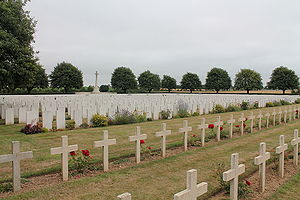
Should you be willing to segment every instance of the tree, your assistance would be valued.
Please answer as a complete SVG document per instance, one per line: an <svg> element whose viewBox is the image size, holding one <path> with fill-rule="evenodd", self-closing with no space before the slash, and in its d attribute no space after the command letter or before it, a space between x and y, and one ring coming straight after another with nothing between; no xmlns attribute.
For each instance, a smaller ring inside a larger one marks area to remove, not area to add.
<svg viewBox="0 0 300 200"><path fill-rule="evenodd" d="M246 90L248 95L250 90L259 90L263 88L262 80L261 75L257 72L253 70L249 69L243 69L238 73L236 74L235 83L235 89L242 90Z"/></svg>
<svg viewBox="0 0 300 200"><path fill-rule="evenodd" d="M279 89L283 91L283 94L285 94L285 91L289 89L293 90L294 89L298 89L299 85L299 77L294 73L296 72L286 67L281 66L275 69L274 69L272 73L270 82L267 83L268 88L271 89Z"/></svg>
<svg viewBox="0 0 300 200"><path fill-rule="evenodd" d="M111 82L112 88L113 88L119 92L121 92L128 93L126 92L130 89L136 89L137 87L137 83L136 78L131 69L124 67L119 67L115 69L112 75Z"/></svg>
<svg viewBox="0 0 300 200"><path fill-rule="evenodd" d="M207 73L206 84L206 89L215 90L218 94L220 90L226 90L230 89L231 85L231 79L226 71L220 68L214 68L209 72Z"/></svg>
<svg viewBox="0 0 300 200"><path fill-rule="evenodd" d="M5 89L11 92L17 88L26 88L32 84L34 80L34 74L38 59L34 55L35 53L32 46L34 39L33 35L35 31L36 22L30 17L29 12L24 10L27 1L17 0L2 0L0 3L0 89Z"/></svg>
<svg viewBox="0 0 300 200"><path fill-rule="evenodd" d="M109 86L107 85L101 85L100 88L100 92L108 92L109 90Z"/></svg>
<svg viewBox="0 0 300 200"><path fill-rule="evenodd" d="M26 89L27 87L27 92L30 93L33 88L47 88L49 86L49 82L48 77L45 71L45 70L42 65L38 64L37 64L34 70L34 75L30 84L27 84Z"/></svg>
<svg viewBox="0 0 300 200"><path fill-rule="evenodd" d="M159 75L151 73L149 70L146 71L140 74L140 77L139 75L138 80L140 88L147 90L149 93L154 89L160 89L161 83L161 81Z"/></svg>
<svg viewBox="0 0 300 200"><path fill-rule="evenodd" d="M58 64L57 64L50 76L51 84L52 87L55 88L64 88L65 92L70 92L72 88L79 89L83 86L83 78L82 73L78 68L74 66L70 63L63 62Z"/></svg>
<svg viewBox="0 0 300 200"><path fill-rule="evenodd" d="M162 88L167 88L170 93L171 91L171 90L176 88L177 86L176 79L173 78L167 75L164 75L162 81Z"/></svg>
<svg viewBox="0 0 300 200"><path fill-rule="evenodd" d="M202 84L197 74L189 73L185 73L187 74L183 75L181 82L181 88L184 89L189 89L191 93L196 89L201 89L202 85Z"/></svg>

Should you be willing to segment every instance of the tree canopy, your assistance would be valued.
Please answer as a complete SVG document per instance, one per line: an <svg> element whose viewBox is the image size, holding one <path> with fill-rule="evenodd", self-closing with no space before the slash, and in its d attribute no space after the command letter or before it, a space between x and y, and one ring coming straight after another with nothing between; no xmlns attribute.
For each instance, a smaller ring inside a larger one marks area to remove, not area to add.
<svg viewBox="0 0 300 200"><path fill-rule="evenodd" d="M128 93L126 92L130 89L136 89L137 87L137 82L136 78L134 74L131 70L130 68L123 67L119 67L114 70L114 71L111 78L111 82L112 88L113 88L119 92L121 92Z"/></svg>
<svg viewBox="0 0 300 200"><path fill-rule="evenodd" d="M231 88L231 79L226 71L220 68L213 68L212 70L207 73L206 84L206 89L215 90L218 94L220 90L227 90Z"/></svg>
<svg viewBox="0 0 300 200"><path fill-rule="evenodd" d="M241 69L241 71L240 72L236 74L235 82L235 86L234 87L239 90L246 90L249 95L249 93L250 90L259 90L263 88L262 79L260 73L250 69Z"/></svg>
<svg viewBox="0 0 300 200"><path fill-rule="evenodd" d="M193 73L185 73L187 74L183 75L181 82L181 88L184 89L189 89L191 93L196 89L201 89L202 85L201 81L200 80L198 75Z"/></svg>
<svg viewBox="0 0 300 200"><path fill-rule="evenodd" d="M38 59L35 57L35 53L32 46L34 39L33 35L35 31L36 22L30 17L29 12L24 10L27 1L17 0L2 0L0 3L0 89L4 89L11 92L17 88L30 88L35 80L35 73L38 73L40 67L37 62Z"/></svg>
<svg viewBox="0 0 300 200"><path fill-rule="evenodd" d="M140 88L147 90L149 93L154 89L160 89L161 83L161 81L159 75L151 73L149 70L146 71L140 74L140 77L139 75L138 80Z"/></svg>
<svg viewBox="0 0 300 200"><path fill-rule="evenodd" d="M294 89L298 89L299 85L299 77L294 73L296 72L286 67L281 66L273 70L270 81L267 85L269 89L278 89L283 91L283 94L285 94L285 91L289 89L293 90Z"/></svg>
<svg viewBox="0 0 300 200"><path fill-rule="evenodd" d="M168 89L169 93L172 89L178 88L177 87L176 79L171 77L172 76L164 75L162 81L162 87Z"/></svg>
<svg viewBox="0 0 300 200"><path fill-rule="evenodd" d="M57 88L64 88L65 92L70 92L72 88L78 89L82 87L83 85L83 78L82 73L78 68L74 66L70 63L63 62L58 64L57 64L50 76L51 84L52 87Z"/></svg>

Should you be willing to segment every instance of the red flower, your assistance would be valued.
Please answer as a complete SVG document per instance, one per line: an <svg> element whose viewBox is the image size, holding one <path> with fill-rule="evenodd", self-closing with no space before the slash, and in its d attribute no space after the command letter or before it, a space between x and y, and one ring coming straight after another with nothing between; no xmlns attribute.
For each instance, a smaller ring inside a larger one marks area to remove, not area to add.
<svg viewBox="0 0 300 200"><path fill-rule="evenodd" d="M196 137L195 133L194 135L193 133L192 137Z"/></svg>
<svg viewBox="0 0 300 200"><path fill-rule="evenodd" d="M239 125L235 125L235 127L239 128L241 126Z"/></svg>
<svg viewBox="0 0 300 200"><path fill-rule="evenodd" d="M249 181L247 180L245 181L248 186L250 186L252 183Z"/></svg>
<svg viewBox="0 0 300 200"><path fill-rule="evenodd" d="M76 154L76 152L75 151L71 151L70 154L71 156L75 156Z"/></svg>
<svg viewBox="0 0 300 200"><path fill-rule="evenodd" d="M144 140L140 140L140 144L144 144L146 142Z"/></svg>
<svg viewBox="0 0 300 200"><path fill-rule="evenodd" d="M208 128L213 129L214 128L214 124L210 124L209 123Z"/></svg>
<svg viewBox="0 0 300 200"><path fill-rule="evenodd" d="M246 126L245 122L243 125L244 129Z"/></svg>
<svg viewBox="0 0 300 200"><path fill-rule="evenodd" d="M150 150L153 148L150 146L147 148Z"/></svg>
<svg viewBox="0 0 300 200"><path fill-rule="evenodd" d="M223 127L221 125L220 127L220 131L223 131Z"/></svg>
<svg viewBox="0 0 300 200"><path fill-rule="evenodd" d="M82 154L86 156L89 156L90 154L89 150L82 150Z"/></svg>

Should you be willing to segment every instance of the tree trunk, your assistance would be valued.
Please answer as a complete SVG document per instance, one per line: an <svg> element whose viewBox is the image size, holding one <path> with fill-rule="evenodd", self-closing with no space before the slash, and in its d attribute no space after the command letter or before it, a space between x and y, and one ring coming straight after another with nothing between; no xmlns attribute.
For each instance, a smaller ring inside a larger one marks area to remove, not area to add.
<svg viewBox="0 0 300 200"><path fill-rule="evenodd" d="M171 89L168 89L169 93L171 92Z"/></svg>
<svg viewBox="0 0 300 200"><path fill-rule="evenodd" d="M219 90L216 90L216 93L219 94Z"/></svg>
<svg viewBox="0 0 300 200"><path fill-rule="evenodd" d="M283 94L285 94L285 90L283 90Z"/></svg>
<svg viewBox="0 0 300 200"><path fill-rule="evenodd" d="M250 92L250 90L247 90L247 94L251 93Z"/></svg>

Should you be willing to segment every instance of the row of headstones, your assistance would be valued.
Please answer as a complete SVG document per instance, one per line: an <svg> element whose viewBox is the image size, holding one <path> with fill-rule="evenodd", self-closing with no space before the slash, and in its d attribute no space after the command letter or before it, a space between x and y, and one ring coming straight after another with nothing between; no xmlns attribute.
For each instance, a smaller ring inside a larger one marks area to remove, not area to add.
<svg viewBox="0 0 300 200"><path fill-rule="evenodd" d="M0 162L6 162L13 161L13 169L14 191L20 190L20 160L22 159L29 158L33 156L31 152L20 153L20 146L19 142L13 142L13 154L6 155L0 156ZM51 154L61 154L62 160L62 168L63 180L66 181L68 180L68 154L73 151L78 151L78 145L68 145L68 136L62 136L62 147L54 148L51 149ZM103 147L103 165L104 171L108 171L109 158L108 149L109 145L116 144L116 139L108 139L108 131L104 131L103 136L103 140L94 142L94 148ZM136 159L136 163L140 163L141 145L141 140L147 139L147 134L141 134L140 127L137 127L135 136L129 136L129 142L136 142L136 151L135 155ZM167 130L165 122L164 124L163 122L161 131L156 133L156 137L161 137L161 153L162 157L166 157L166 140L167 136L171 134L171 130ZM187 151L188 147L188 132L192 131L192 127L188 127L188 121L184 119L183 124L183 128L179 128L179 132L184 133L184 150ZM208 124L205 124L205 118L202 119L202 124L197 127L201 130L201 141L203 147L205 144L205 129L208 128ZM220 134L221 130L220 128L223 124L220 117L218 117L218 121L214 123L217 127L217 140L220 141ZM230 137L232 137L232 128L234 121L232 114L230 121L229 119L227 123L231 124L231 130ZM253 125L254 116L252 111L250 118L252 126ZM240 119L242 124L245 120L243 112ZM259 119L261 125L262 113L260 112ZM276 112L273 112L274 120L276 116ZM243 124L241 127L241 132L243 129ZM298 119L299 117L299 111L298 113ZM269 113L265 114L269 116ZM297 117L294 115L294 119ZM15 173L16 170L19 173ZM15 165L15 160L17 161Z"/></svg>
<svg viewBox="0 0 300 200"><path fill-rule="evenodd" d="M174 195L174 200L197 200L197 198L204 194L208 192L208 185L205 181L197 185L197 170L194 169L187 171L187 176L186 189ZM231 155L231 169L223 173L223 181L230 182L230 200L238 200L238 182L239 176L245 172L245 164L239 164L239 153L235 153ZM271 157L270 152L266 152L266 143L262 142L259 149L259 156L254 158L254 164L259 166L259 183L261 192L265 192L266 182L266 163ZM276 149L276 153L279 154L279 176L283 178L284 176L284 156L285 152L288 148L288 144L285 143L284 139L284 135L280 135L279 141L279 145ZM294 152L293 161L294 165L298 165L298 158L300 138L299 135L298 130L294 130L294 139L292 139L291 144L294 148ZM120 200L131 200L131 194L127 192L117 196Z"/></svg>

